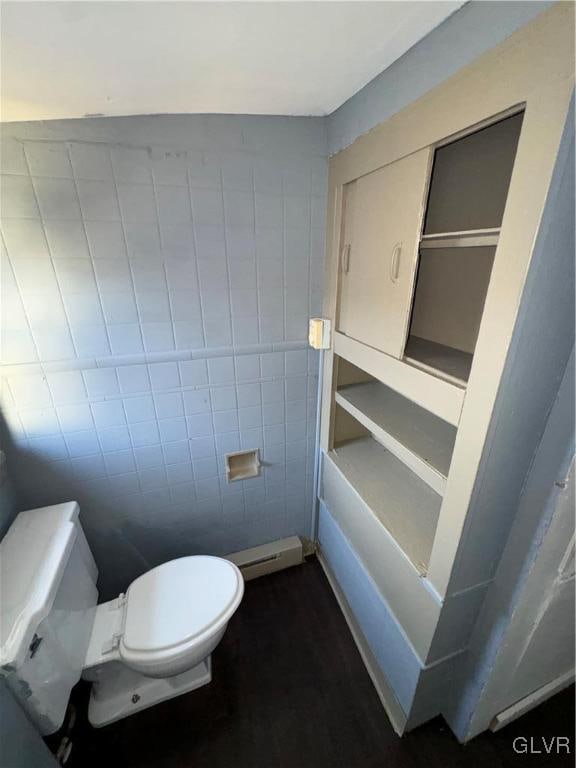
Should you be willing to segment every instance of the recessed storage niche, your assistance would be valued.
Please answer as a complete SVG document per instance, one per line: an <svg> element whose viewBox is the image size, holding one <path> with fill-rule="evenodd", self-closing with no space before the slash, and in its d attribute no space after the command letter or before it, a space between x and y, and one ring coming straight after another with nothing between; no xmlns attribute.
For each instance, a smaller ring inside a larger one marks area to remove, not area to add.
<svg viewBox="0 0 576 768"><path fill-rule="evenodd" d="M334 399L337 405L365 429L381 444L402 461L437 493L443 494L449 469L456 435L456 428L393 390L343 358L337 358L337 387ZM343 439L344 431L336 426L335 439ZM344 416L340 411L340 424L342 427Z"/></svg>
<svg viewBox="0 0 576 768"><path fill-rule="evenodd" d="M421 575L426 573L440 511L441 497L404 463L382 445L369 430L337 403L334 424L334 446L329 455L336 466L359 495L365 504L390 534Z"/></svg>
<svg viewBox="0 0 576 768"><path fill-rule="evenodd" d="M420 243L419 258L408 340L405 349L405 357L408 361L461 383L467 382L480 326L523 118L521 112L435 150L423 237Z"/></svg>

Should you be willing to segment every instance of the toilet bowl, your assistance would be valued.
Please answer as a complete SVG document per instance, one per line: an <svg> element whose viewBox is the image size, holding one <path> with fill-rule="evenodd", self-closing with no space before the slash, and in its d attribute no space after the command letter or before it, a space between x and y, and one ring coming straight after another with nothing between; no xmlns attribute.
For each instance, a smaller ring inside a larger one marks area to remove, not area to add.
<svg viewBox="0 0 576 768"><path fill-rule="evenodd" d="M71 502L20 513L0 545L0 564L2 568L0 612L0 673L44 735L57 730L63 721L70 692L80 676L92 683L88 716L92 726L102 726L211 682L211 655L243 597L244 583L239 568L228 560L210 556L189 556L166 562L135 579L124 594L108 602L97 604L96 578L98 572L80 523L78 503Z"/></svg>
<svg viewBox="0 0 576 768"><path fill-rule="evenodd" d="M168 698L196 688L211 681L210 655L221 639L243 596L243 580L239 569L229 561L212 556L189 556L167 562L138 577L123 595L112 601L98 605L82 676L93 683L88 716L93 725L100 726Z"/></svg>

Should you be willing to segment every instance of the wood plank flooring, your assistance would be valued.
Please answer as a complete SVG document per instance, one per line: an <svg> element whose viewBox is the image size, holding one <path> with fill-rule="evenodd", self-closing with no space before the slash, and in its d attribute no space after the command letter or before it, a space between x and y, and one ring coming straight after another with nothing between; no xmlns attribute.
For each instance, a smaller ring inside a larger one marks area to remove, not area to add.
<svg viewBox="0 0 576 768"><path fill-rule="evenodd" d="M101 729L93 729L84 721L87 689L81 685L75 693L79 719L73 735L74 746L66 768L282 768L507 768L511 766L573 766L574 756L516 755L511 747L514 736L569 735L574 746L574 694L571 688L496 734L483 734L463 748L439 718L400 739L395 735L369 679L343 617L319 564L314 559L301 566L247 583L245 598L213 657L213 679L212 684Z"/></svg>

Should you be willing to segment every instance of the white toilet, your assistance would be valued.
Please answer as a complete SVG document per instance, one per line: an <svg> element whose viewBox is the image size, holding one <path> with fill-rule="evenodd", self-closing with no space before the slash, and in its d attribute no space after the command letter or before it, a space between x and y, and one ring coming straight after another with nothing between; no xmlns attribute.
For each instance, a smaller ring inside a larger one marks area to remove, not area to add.
<svg viewBox="0 0 576 768"><path fill-rule="evenodd" d="M115 600L97 605L97 568L80 524L78 503L70 502L20 513L0 544L0 672L44 735L56 731L63 722L70 692L80 676L93 682L88 717L93 726L101 726L208 683L211 679L211 653L220 641L243 596L243 578L238 568L226 559L206 556L192 556L169 561L140 576Z"/></svg>

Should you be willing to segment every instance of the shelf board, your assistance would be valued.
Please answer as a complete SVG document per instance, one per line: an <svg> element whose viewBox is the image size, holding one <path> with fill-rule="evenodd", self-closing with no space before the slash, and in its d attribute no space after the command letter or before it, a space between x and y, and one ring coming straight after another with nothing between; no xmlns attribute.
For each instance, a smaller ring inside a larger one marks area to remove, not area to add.
<svg viewBox="0 0 576 768"><path fill-rule="evenodd" d="M441 496L444 492L456 434L454 427L377 381L354 384L340 388L335 395L336 402L372 433L378 442L389 450Z"/></svg>
<svg viewBox="0 0 576 768"><path fill-rule="evenodd" d="M461 382L455 383L440 378L435 370L433 377L416 367L351 338L339 332L334 333L334 352L368 373L395 391L451 424L458 425L465 392Z"/></svg>
<svg viewBox="0 0 576 768"><path fill-rule="evenodd" d="M333 449L329 455L336 466L390 534L421 575L426 574L440 510L441 497L437 494L402 462L370 436L347 442Z"/></svg>
<svg viewBox="0 0 576 768"><path fill-rule="evenodd" d="M469 376L472 363L473 355L454 348L414 336L410 336L405 347L405 361L420 368L436 375L440 375L460 386L466 386Z"/></svg>
<svg viewBox="0 0 576 768"><path fill-rule="evenodd" d="M420 247L424 249L439 248L459 248L474 247L497 246L500 231L499 227L494 229L474 230L428 234L422 236L420 243Z"/></svg>

